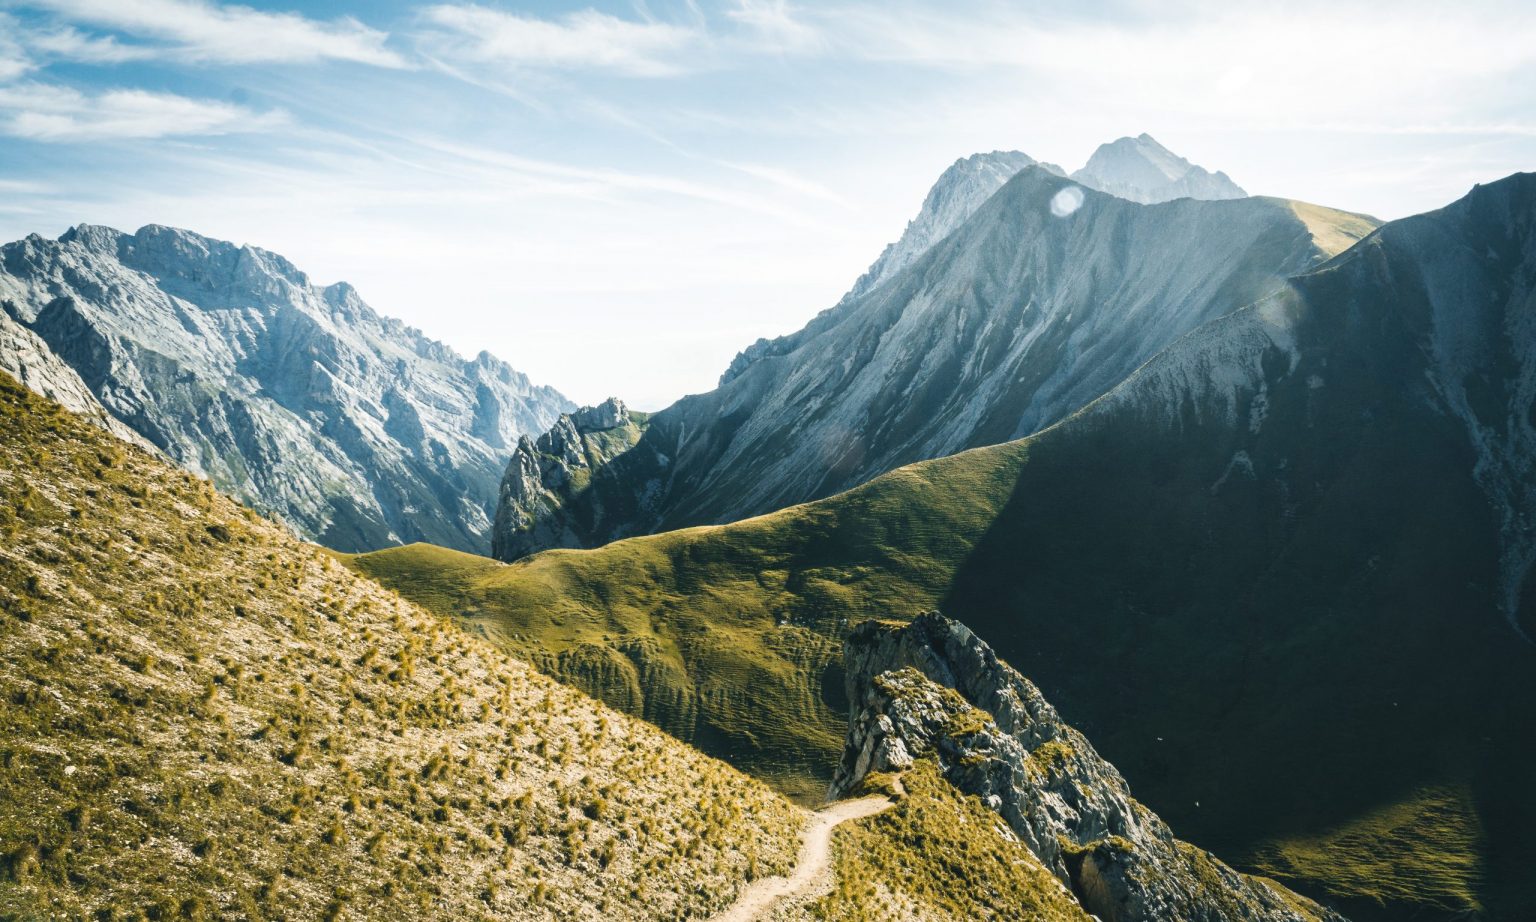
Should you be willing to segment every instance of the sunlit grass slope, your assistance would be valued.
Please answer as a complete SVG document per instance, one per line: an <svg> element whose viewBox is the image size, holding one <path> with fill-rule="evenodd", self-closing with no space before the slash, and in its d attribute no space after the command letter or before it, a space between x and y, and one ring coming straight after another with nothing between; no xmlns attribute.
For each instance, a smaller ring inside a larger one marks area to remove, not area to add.
<svg viewBox="0 0 1536 922"><path fill-rule="evenodd" d="M595 551L555 550L509 565L426 545L414 545L348 558L351 565L431 609L458 617L484 636L600 697L810 799L820 798L846 731L839 658L842 633L851 624L872 616L911 616L935 606L948 590L955 572L1007 500L1027 447L1015 443L899 470L848 493L726 526L701 527L617 542Z"/></svg>
<svg viewBox="0 0 1536 922"><path fill-rule="evenodd" d="M208 487L31 395L0 374L0 919L673 919L708 916L756 876L783 871L796 855L802 815L778 794L635 719L616 713L340 566L333 557L260 520Z"/></svg>
<svg viewBox="0 0 1536 922"><path fill-rule="evenodd" d="M963 795L944 780L932 759L922 759L900 777L897 804L887 812L839 827L834 837L835 879L832 888L807 906L812 917L837 922L880 922L891 919L937 920L1026 919L1036 922L1089 922L1090 918L1069 891L977 797Z"/></svg>

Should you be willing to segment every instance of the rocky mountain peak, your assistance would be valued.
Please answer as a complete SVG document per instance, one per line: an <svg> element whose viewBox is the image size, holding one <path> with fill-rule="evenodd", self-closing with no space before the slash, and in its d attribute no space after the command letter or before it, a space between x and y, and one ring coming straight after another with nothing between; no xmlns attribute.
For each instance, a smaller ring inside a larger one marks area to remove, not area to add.
<svg viewBox="0 0 1536 922"><path fill-rule="evenodd" d="M1247 193L1222 172L1212 173L1167 149L1148 134L1143 133L1136 137L1123 137L1098 147L1084 167L1070 175L1073 180L1091 188L1133 201L1150 204L1181 198L1217 200L1247 197Z"/></svg>
<svg viewBox="0 0 1536 922"><path fill-rule="evenodd" d="M623 401L615 397L611 397L600 404L581 408L570 414L572 421L579 430L585 432L613 429L626 424L629 420L628 410Z"/></svg>
<svg viewBox="0 0 1536 922"><path fill-rule="evenodd" d="M904 772L918 759L935 759L944 778L994 811L1045 866L1068 886L1088 913L1113 922L1152 922L1169 919L1216 922L1239 918L1264 922L1342 922L1341 917L1270 882L1240 874L1202 850L1176 839L1165 823L1133 798L1124 779L1079 732L1066 724L1033 684L1009 667L970 629L935 612L908 623L866 622L853 629L843 649L851 717L845 751L830 792L834 798L855 790L870 773Z"/></svg>
<svg viewBox="0 0 1536 922"><path fill-rule="evenodd" d="M927 194L917 215L910 221L899 239L888 246L836 306L820 313L804 330L787 336L759 339L736 356L719 380L722 386L737 377L757 360L790 352L812 332L834 323L842 308L868 293L916 261L934 245L947 237L963 224L998 190L1021 171L1033 166L1058 176L1066 176L1061 167L1039 161L1020 151L993 151L959 158L942 173Z"/></svg>
<svg viewBox="0 0 1536 922"><path fill-rule="evenodd" d="M648 422L647 414L633 414L620 399L611 397L600 404L563 413L548 430L536 438L520 437L502 480L492 538L492 555L506 561L546 547L585 547L593 542L582 521L560 515L569 496L587 489L613 459L632 448L642 437Z"/></svg>
<svg viewBox="0 0 1536 922"><path fill-rule="evenodd" d="M122 232L110 227L82 223L69 229L58 238L58 242L77 245L95 251L116 256L120 240L125 236ZM45 239L38 236L39 241Z"/></svg>
<svg viewBox="0 0 1536 922"><path fill-rule="evenodd" d="M35 236L0 248L0 299L9 315L49 351L12 370L56 397L69 394L66 377L41 371L48 361L72 369L107 413L177 462L258 508L281 516L303 534L340 550L363 550L420 539L482 553L486 548L506 450L520 435L542 431L571 403L493 360L469 361L397 320L377 316L349 284L315 287L305 273L279 254L161 225L147 225L133 233L79 224L54 241Z"/></svg>
<svg viewBox="0 0 1536 922"><path fill-rule="evenodd" d="M849 301L871 290L903 269L970 218L983 203L1012 178L1027 167L1036 166L1061 177L1066 174L1059 166L1039 161L1020 151L992 151L958 159L942 173L927 194L917 216L910 221L900 239L889 246L842 300Z"/></svg>
<svg viewBox="0 0 1536 922"><path fill-rule="evenodd" d="M838 324L850 306L915 262L974 216L981 206L1017 175L1032 167L1052 176L1067 177L1065 170L1055 164L1039 161L1020 151L991 151L957 159L939 177L927 193L919 211L896 242L890 244L835 306L821 312L800 331L771 339L763 337L737 354L719 380L722 387L760 360L791 353L809 338ZM1211 173L1168 150L1147 133L1102 144L1084 167L1069 178L1089 188L1145 205L1181 198L1217 200L1247 197L1247 193L1221 172Z"/></svg>

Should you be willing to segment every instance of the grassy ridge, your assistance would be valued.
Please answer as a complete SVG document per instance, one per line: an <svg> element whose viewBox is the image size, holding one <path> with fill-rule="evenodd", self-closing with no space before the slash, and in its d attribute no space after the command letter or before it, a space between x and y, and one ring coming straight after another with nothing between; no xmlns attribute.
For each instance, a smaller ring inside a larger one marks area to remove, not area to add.
<svg viewBox="0 0 1536 922"><path fill-rule="evenodd" d="M923 759L901 775L898 802L891 810L838 828L834 838L836 880L833 888L809 906L811 917L839 922L878 922L890 919L1028 919L1037 922L1090 922L1075 898L1004 824L974 796L964 796L944 780L932 759Z"/></svg>
<svg viewBox="0 0 1536 922"><path fill-rule="evenodd" d="M800 813L767 787L508 658L505 653L344 569L328 554L251 515L198 480L118 442L0 376L0 919L363 918L677 919L718 910L752 877L786 870L796 854Z"/></svg>
<svg viewBox="0 0 1536 922"><path fill-rule="evenodd" d="M933 607L948 589L954 573L1007 499L1027 448L1012 444L906 468L830 500L796 507L726 526L699 527L623 541L593 551L555 550L509 565L425 545L414 545L346 558L350 565L431 609L460 617L472 630L602 698L653 719L667 730L811 800L821 796L845 734L839 655L842 631L866 617L908 617ZM633 700L642 673L664 680L641 689L645 702ZM686 700L684 707L658 708L654 701Z"/></svg>

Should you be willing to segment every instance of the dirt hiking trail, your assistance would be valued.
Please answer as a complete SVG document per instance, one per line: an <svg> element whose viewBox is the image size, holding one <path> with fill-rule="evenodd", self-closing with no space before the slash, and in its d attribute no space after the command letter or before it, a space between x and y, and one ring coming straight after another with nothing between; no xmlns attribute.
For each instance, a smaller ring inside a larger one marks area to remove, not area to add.
<svg viewBox="0 0 1536 922"><path fill-rule="evenodd" d="M803 843L795 869L789 877L772 877L760 879L750 884L730 907L711 918L709 922L750 922L770 910L780 901L794 896L813 884L821 874L829 869L831 860L830 840L834 829L842 823L874 815L891 807L893 802L884 797L874 796L852 800L840 801L813 813L805 830Z"/></svg>

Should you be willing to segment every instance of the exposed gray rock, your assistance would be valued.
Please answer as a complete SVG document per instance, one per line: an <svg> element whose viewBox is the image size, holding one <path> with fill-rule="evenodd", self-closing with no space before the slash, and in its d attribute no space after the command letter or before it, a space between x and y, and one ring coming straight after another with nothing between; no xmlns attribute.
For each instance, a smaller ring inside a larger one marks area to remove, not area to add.
<svg viewBox="0 0 1536 922"><path fill-rule="evenodd" d="M149 443L106 411L74 370L55 355L41 338L12 319L5 305L0 305L0 370L14 377L24 386L100 426L118 437L153 451Z"/></svg>
<svg viewBox="0 0 1536 922"><path fill-rule="evenodd" d="M634 446L645 430L647 414L631 412L618 398L610 398L602 404L561 415L552 427L536 439L520 438L501 482L491 553L499 559L511 560L541 549L556 547L584 547L594 543L590 521L564 515L561 511L574 506L591 485L594 473L601 471L615 457ZM593 506L594 518L601 518L601 504Z"/></svg>
<svg viewBox="0 0 1536 922"><path fill-rule="evenodd" d="M719 380L722 386L760 359L787 354L831 320L840 308L872 290L912 263L968 220L993 194L1024 168L1034 165L1057 176L1065 176L1064 170L1054 164L1040 162L1019 151L993 151L959 159L942 174L928 193L917 216L909 222L902 236L887 247L836 306L821 313L799 332L771 339L761 338L737 355Z"/></svg>
<svg viewBox="0 0 1536 922"><path fill-rule="evenodd" d="M30 330L60 362L72 368L101 407L173 460L258 509L280 516L304 535L340 550L365 550L419 539L479 553L487 550L498 487L509 451L522 433L543 431L571 403L484 352L470 361L397 321L379 316L344 282L322 288L278 254L153 225L131 234L83 224L53 241L35 235L0 248L0 296L13 320Z"/></svg>
<svg viewBox="0 0 1536 922"><path fill-rule="evenodd" d="M851 711L846 749L830 793L837 798L853 790L868 773L905 770L915 758L935 757L944 776L962 792L975 796L1000 815L1041 862L1069 886L1087 911L1108 922L1193 922L1342 920L1340 916L1271 883L1239 874L1208 853L1179 840L1157 816L1133 799L1121 774L1097 754L1086 739L1061 719L1035 686L997 658L990 647L959 623L932 612L904 626L869 621L853 629L843 652Z"/></svg>
<svg viewBox="0 0 1536 922"><path fill-rule="evenodd" d="M1080 208L1066 217L1054 216L1049 203L1071 181L1027 165L954 231L883 283L824 314L799 333L759 349L714 391L686 398L653 416L643 438L608 462L603 474L577 493L541 492L556 498L541 508L537 535L497 540L502 560L549 546L586 545L678 527L733 521L848 489L898 466L1028 435L1061 420L1109 390L1157 352L1194 328L1281 289L1287 276L1313 268L1377 225L1367 218L1277 199L1180 200L1149 207L1088 190Z"/></svg>
<svg viewBox="0 0 1536 922"><path fill-rule="evenodd" d="M1127 137L1099 146L1084 167L1071 175L1072 179L1090 188L1132 201L1150 204L1185 198L1220 200L1246 197L1247 193L1222 172L1211 173L1168 150L1146 133L1133 138Z"/></svg>

